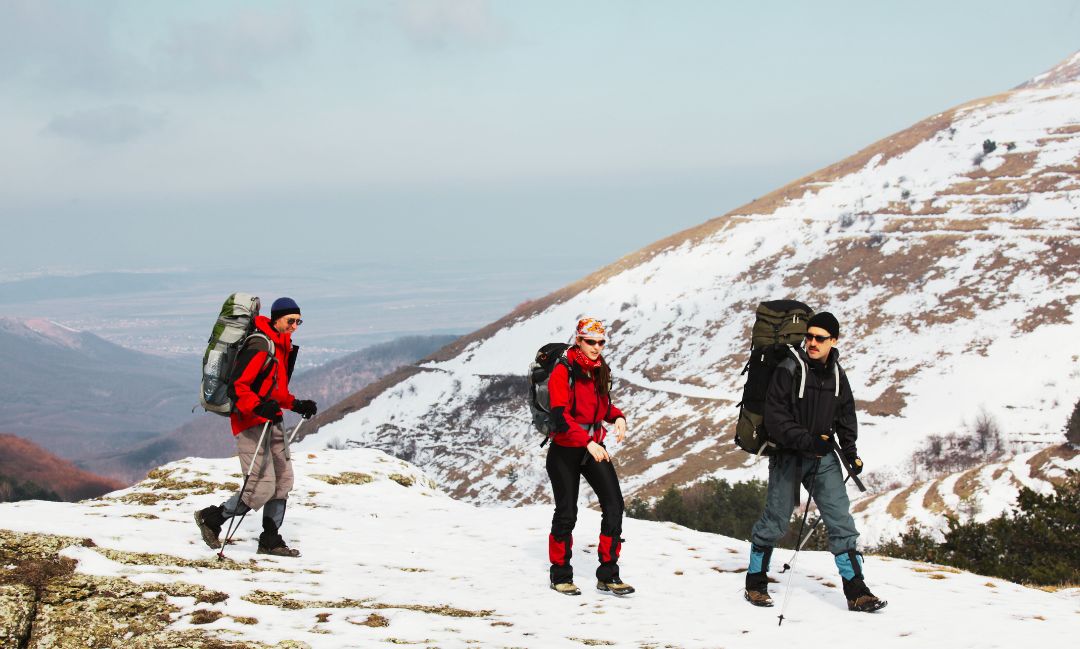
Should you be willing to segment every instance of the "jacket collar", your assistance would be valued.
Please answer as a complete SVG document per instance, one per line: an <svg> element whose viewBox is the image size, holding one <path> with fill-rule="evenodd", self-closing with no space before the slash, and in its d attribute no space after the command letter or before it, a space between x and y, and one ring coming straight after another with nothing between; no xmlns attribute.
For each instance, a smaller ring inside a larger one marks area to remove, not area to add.
<svg viewBox="0 0 1080 649"><path fill-rule="evenodd" d="M260 314L255 319L254 324L256 329L268 337L276 346L281 347L286 351L291 348L291 333L279 333L272 327L269 318Z"/></svg>

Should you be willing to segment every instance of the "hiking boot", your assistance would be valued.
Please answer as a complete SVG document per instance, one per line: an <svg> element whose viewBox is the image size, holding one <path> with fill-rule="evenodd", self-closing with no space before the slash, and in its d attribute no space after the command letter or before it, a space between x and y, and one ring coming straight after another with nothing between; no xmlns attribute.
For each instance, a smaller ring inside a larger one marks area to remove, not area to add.
<svg viewBox="0 0 1080 649"><path fill-rule="evenodd" d="M617 578L613 581L598 581L596 587L598 591L610 593L617 596L624 596L635 592L635 589Z"/></svg>
<svg viewBox="0 0 1080 649"><path fill-rule="evenodd" d="M273 522L268 519L264 518L264 532L260 534L257 552L259 554L287 557L300 557L300 552L287 546L282 536L276 532L276 527Z"/></svg>
<svg viewBox="0 0 1080 649"><path fill-rule="evenodd" d="M748 589L750 588L744 590L744 598L754 606L765 607L771 607L775 604L766 589Z"/></svg>
<svg viewBox="0 0 1080 649"><path fill-rule="evenodd" d="M848 605L849 611L862 612L873 612L882 609L887 605L887 601L879 599L869 590L862 578L857 578L852 580L843 579L843 588Z"/></svg>
<svg viewBox="0 0 1080 649"><path fill-rule="evenodd" d="M257 554L272 555L286 557L300 557L300 551L289 547L283 543L277 546L269 547L260 542L257 550Z"/></svg>
<svg viewBox="0 0 1080 649"><path fill-rule="evenodd" d="M213 506L196 511L194 515L195 521L198 527L203 540L210 549L218 549L222 546L219 537L223 524L226 520L223 515L221 506Z"/></svg>
<svg viewBox="0 0 1080 649"><path fill-rule="evenodd" d="M570 582L563 582L561 583L551 583L550 588L561 594L573 596L581 595L580 589L574 584Z"/></svg>
<svg viewBox="0 0 1080 649"><path fill-rule="evenodd" d="M744 597L747 601L756 606L763 607L769 607L773 606L773 601L768 593L768 587L769 579L765 571L751 572L746 573ZM766 567L768 562L768 558L766 558L764 564ZM768 548L768 554L771 554L771 548Z"/></svg>

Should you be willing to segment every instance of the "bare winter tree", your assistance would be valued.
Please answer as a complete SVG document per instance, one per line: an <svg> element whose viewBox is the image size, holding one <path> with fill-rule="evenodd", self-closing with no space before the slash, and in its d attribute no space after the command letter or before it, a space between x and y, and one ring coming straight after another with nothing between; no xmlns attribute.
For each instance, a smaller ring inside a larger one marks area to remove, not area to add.
<svg viewBox="0 0 1080 649"><path fill-rule="evenodd" d="M1000 428L995 418L984 409L981 409L975 419L973 429L976 445L976 450L980 452L984 457L990 456L1000 450L1002 446L1002 440Z"/></svg>

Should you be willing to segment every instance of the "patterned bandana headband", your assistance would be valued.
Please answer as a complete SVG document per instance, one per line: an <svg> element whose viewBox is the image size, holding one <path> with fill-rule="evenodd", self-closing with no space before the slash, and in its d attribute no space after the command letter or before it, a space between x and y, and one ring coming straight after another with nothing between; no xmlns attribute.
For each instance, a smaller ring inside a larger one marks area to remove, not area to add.
<svg viewBox="0 0 1080 649"><path fill-rule="evenodd" d="M603 323L599 320L592 318L582 318L577 322L576 336L589 339L606 339L606 329Z"/></svg>

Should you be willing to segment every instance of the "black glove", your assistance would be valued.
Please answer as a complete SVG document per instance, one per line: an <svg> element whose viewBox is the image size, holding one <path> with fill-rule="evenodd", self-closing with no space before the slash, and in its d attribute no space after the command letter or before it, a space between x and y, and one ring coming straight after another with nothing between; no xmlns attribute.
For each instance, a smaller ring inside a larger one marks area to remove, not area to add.
<svg viewBox="0 0 1080 649"><path fill-rule="evenodd" d="M306 419L315 416L317 412L317 405L315 401L311 400L295 400L291 409L292 411L297 413Z"/></svg>
<svg viewBox="0 0 1080 649"><path fill-rule="evenodd" d="M564 407L560 406L551 409L551 416L553 427L553 432L558 433L566 433L569 429L569 425L564 415Z"/></svg>
<svg viewBox="0 0 1080 649"><path fill-rule="evenodd" d="M863 462L858 456L856 452L853 451L849 452L845 452L845 457L847 461L849 469L851 475L857 476L862 472L864 467Z"/></svg>
<svg viewBox="0 0 1080 649"><path fill-rule="evenodd" d="M825 435L809 435L810 438L809 451L817 457L823 457L833 451L833 445L830 437Z"/></svg>
<svg viewBox="0 0 1080 649"><path fill-rule="evenodd" d="M263 418L270 420L279 419L280 406L276 400L270 399L262 402L253 409L253 413Z"/></svg>

